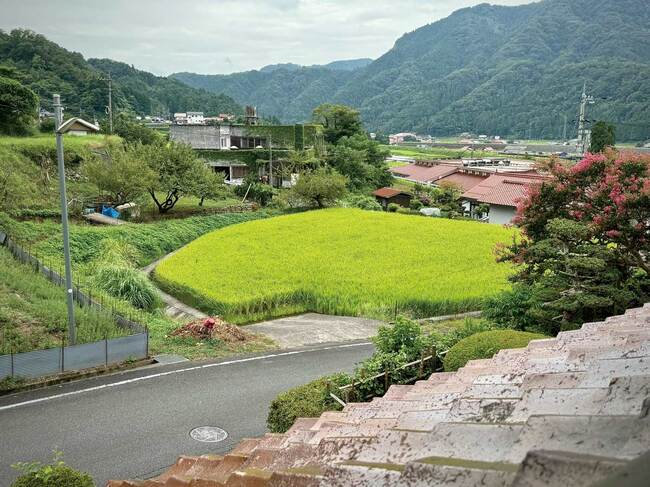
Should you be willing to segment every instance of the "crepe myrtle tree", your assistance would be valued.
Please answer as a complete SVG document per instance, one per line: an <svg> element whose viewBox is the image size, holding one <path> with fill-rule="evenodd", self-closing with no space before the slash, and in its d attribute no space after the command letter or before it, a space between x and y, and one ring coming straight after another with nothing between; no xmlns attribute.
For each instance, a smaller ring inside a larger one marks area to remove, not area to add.
<svg viewBox="0 0 650 487"><path fill-rule="evenodd" d="M591 232L590 238L611 247L612 251L620 255L632 267L637 267L650 276L650 156L609 150L601 154L589 154L575 166L569 167L555 160L549 167L552 178L540 185L531 187L528 196L520 204L515 222L522 226L528 238L534 240L541 238L546 234L545 223L554 218L566 218L587 224Z"/></svg>
<svg viewBox="0 0 650 487"><path fill-rule="evenodd" d="M528 194L520 203L515 221L522 229L522 237L509 246L503 246L497 250L500 259L518 263L518 271L513 280L515 284L512 290L485 304L486 316L501 325L512 327L532 327L550 333L577 326L586 321L595 321L646 301L650 295L650 157L608 150L601 154L589 154L575 166L568 166L554 160L548 167L551 178L530 188ZM518 308L517 317L511 313Z"/></svg>

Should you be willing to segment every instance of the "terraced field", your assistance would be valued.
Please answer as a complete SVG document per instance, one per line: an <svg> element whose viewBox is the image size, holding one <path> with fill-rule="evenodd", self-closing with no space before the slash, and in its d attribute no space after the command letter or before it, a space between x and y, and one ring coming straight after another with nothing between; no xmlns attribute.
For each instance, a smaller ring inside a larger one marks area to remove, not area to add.
<svg viewBox="0 0 650 487"><path fill-rule="evenodd" d="M238 224L202 236L161 263L154 276L160 286L189 303L211 314L218 314L233 322L243 323L310 310L323 313L387 318L398 312L423 317L479 309L483 298L505 288L511 268L505 264L497 264L492 251L496 243L510 241L513 230L494 225L352 209L327 209Z"/></svg>

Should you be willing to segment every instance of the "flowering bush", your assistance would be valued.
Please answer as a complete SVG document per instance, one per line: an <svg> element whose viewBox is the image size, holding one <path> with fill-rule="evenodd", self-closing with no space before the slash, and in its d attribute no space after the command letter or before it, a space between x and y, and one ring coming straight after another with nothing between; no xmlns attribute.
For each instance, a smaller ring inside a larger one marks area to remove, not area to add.
<svg viewBox="0 0 650 487"><path fill-rule="evenodd" d="M550 333L615 314L646 301L650 292L650 157L610 151L600 154L590 154L572 167L553 160L549 165L550 179L529 189L528 196L519 203L516 221L523 230L523 239L499 250L500 259L523 264L513 280L518 283L514 291L509 291L487 304L487 315L501 325L519 329L530 328ZM518 293L517 301L526 311L521 317L522 327L515 323L508 307L500 304L513 300L513 292Z"/></svg>

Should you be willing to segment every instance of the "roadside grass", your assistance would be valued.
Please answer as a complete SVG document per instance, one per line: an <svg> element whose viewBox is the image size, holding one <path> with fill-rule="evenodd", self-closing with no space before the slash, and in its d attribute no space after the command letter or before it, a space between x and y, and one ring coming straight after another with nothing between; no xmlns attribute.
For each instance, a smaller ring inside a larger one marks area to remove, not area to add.
<svg viewBox="0 0 650 487"><path fill-rule="evenodd" d="M0 274L0 354L61 346L62 337L67 338L67 309L64 289L50 282L44 276L37 274L30 266L17 262L6 248L0 246L0 266L3 270ZM108 313L75 306L78 343L86 343L107 338L111 338L128 334L125 330L118 327Z"/></svg>
<svg viewBox="0 0 650 487"><path fill-rule="evenodd" d="M229 227L203 236L163 261L156 270L154 278L163 289L206 312L221 315L229 322L242 323L306 311L387 319L399 312L416 318L442 315L480 309L483 299L507 287L507 278L513 270L509 265L496 263L492 251L495 245L513 238L515 231L494 225L351 209L329 209L279 217Z"/></svg>

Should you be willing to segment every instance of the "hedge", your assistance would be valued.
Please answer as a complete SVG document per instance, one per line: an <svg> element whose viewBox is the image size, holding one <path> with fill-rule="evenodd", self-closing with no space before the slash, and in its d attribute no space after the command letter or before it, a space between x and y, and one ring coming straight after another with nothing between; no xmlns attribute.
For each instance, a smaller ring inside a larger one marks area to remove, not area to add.
<svg viewBox="0 0 650 487"><path fill-rule="evenodd" d="M547 338L547 336L541 334L511 330L493 330L475 334L461 340L449 350L444 359L444 367L445 371L455 371L462 367L470 360L490 358L500 350L525 347L531 340Z"/></svg>
<svg viewBox="0 0 650 487"><path fill-rule="evenodd" d="M331 376L326 376L289 390L279 395L272 401L267 419L267 425L270 431L276 433L285 433L299 417L319 417L324 411L337 411L342 409L341 405L329 396L328 383L333 387L344 385L347 381L343 373Z"/></svg>

